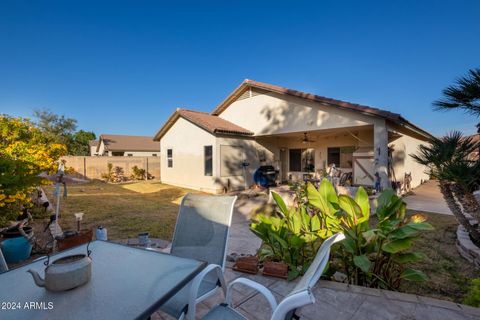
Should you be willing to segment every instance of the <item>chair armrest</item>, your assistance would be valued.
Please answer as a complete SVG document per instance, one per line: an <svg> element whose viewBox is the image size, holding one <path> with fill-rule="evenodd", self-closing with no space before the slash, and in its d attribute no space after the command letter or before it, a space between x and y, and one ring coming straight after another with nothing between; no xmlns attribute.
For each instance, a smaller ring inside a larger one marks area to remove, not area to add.
<svg viewBox="0 0 480 320"><path fill-rule="evenodd" d="M262 285L256 282L246 278L238 278L229 284L227 288L226 299L226 303L232 307L232 289L234 285L238 284L242 284L256 290L264 296L270 305L272 312L277 308L277 303L275 298L269 289Z"/></svg>
<svg viewBox="0 0 480 320"><path fill-rule="evenodd" d="M222 289L226 295L226 284L224 278L222 268L218 265L214 264L210 264L205 268L192 280L192 284L190 288L188 303L187 320L194 320L195 318L197 298L198 294L199 288L206 275L215 270Z"/></svg>

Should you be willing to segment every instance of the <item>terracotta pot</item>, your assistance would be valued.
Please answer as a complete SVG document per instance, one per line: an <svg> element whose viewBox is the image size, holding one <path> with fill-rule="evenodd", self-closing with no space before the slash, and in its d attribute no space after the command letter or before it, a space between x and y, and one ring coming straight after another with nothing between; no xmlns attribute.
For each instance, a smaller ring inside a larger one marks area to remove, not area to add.
<svg viewBox="0 0 480 320"><path fill-rule="evenodd" d="M285 279L289 278L288 277L288 265L282 262L265 261L263 265L263 275L271 276L280 278Z"/></svg>
<svg viewBox="0 0 480 320"><path fill-rule="evenodd" d="M248 256L246 257L241 257L237 258L233 267L234 270L237 271L253 274L256 274L258 271L258 258L255 256Z"/></svg>
<svg viewBox="0 0 480 320"><path fill-rule="evenodd" d="M58 251L62 251L83 244L87 243L92 240L93 233L92 230L82 230L76 235L59 240L57 240Z"/></svg>

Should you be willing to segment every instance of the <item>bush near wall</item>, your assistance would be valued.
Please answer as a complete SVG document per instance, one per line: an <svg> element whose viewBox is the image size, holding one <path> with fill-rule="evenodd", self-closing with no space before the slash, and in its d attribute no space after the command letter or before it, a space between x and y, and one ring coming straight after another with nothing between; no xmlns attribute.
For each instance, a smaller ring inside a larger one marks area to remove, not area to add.
<svg viewBox="0 0 480 320"><path fill-rule="evenodd" d="M50 143L43 133L27 118L13 117L6 115L0 115L0 226L6 225L9 220L13 220L20 211L22 207L31 205L31 199L29 195L37 185L47 183L38 177L40 173L46 171L50 173L55 172L57 165L57 161L61 156L66 154L67 150L65 146L61 144Z"/></svg>

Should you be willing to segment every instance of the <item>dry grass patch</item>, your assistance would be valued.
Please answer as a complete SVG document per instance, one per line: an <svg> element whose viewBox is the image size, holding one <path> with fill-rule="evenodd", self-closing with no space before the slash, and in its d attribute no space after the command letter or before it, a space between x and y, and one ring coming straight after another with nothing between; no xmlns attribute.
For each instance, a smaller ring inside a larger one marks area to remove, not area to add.
<svg viewBox="0 0 480 320"><path fill-rule="evenodd" d="M456 239L456 231L458 224L453 216L425 212L421 212L428 217L428 222L435 227L434 231L422 233L422 236L418 239L413 247L413 251L418 251L423 252L427 258L412 267L422 270L429 276L430 280L425 282L417 283L404 281L399 291L437 298L445 300L449 300L461 303L464 297L472 279L480 277L480 271L475 269L472 264L460 256L455 245Z"/></svg>
<svg viewBox="0 0 480 320"><path fill-rule="evenodd" d="M61 213L60 224L64 230L77 228L73 213L84 212L85 216L82 222L83 228L93 228L101 225L107 227L109 239L113 240L134 237L141 232L149 232L151 236L168 240L172 237L178 210L179 199L192 190L184 189L166 185L156 182L140 182L125 184L109 184L98 182L93 182L86 184L68 186L68 197L61 200ZM53 201L53 186L47 186L45 190L49 199Z"/></svg>

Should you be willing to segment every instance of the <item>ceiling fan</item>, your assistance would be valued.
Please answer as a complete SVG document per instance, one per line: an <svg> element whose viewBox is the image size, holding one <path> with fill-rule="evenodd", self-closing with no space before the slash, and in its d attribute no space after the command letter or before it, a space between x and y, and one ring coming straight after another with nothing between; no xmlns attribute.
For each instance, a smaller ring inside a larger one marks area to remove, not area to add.
<svg viewBox="0 0 480 320"><path fill-rule="evenodd" d="M316 142L313 140L309 139L307 132L304 132L304 136L301 141L304 145L305 144L312 142Z"/></svg>

